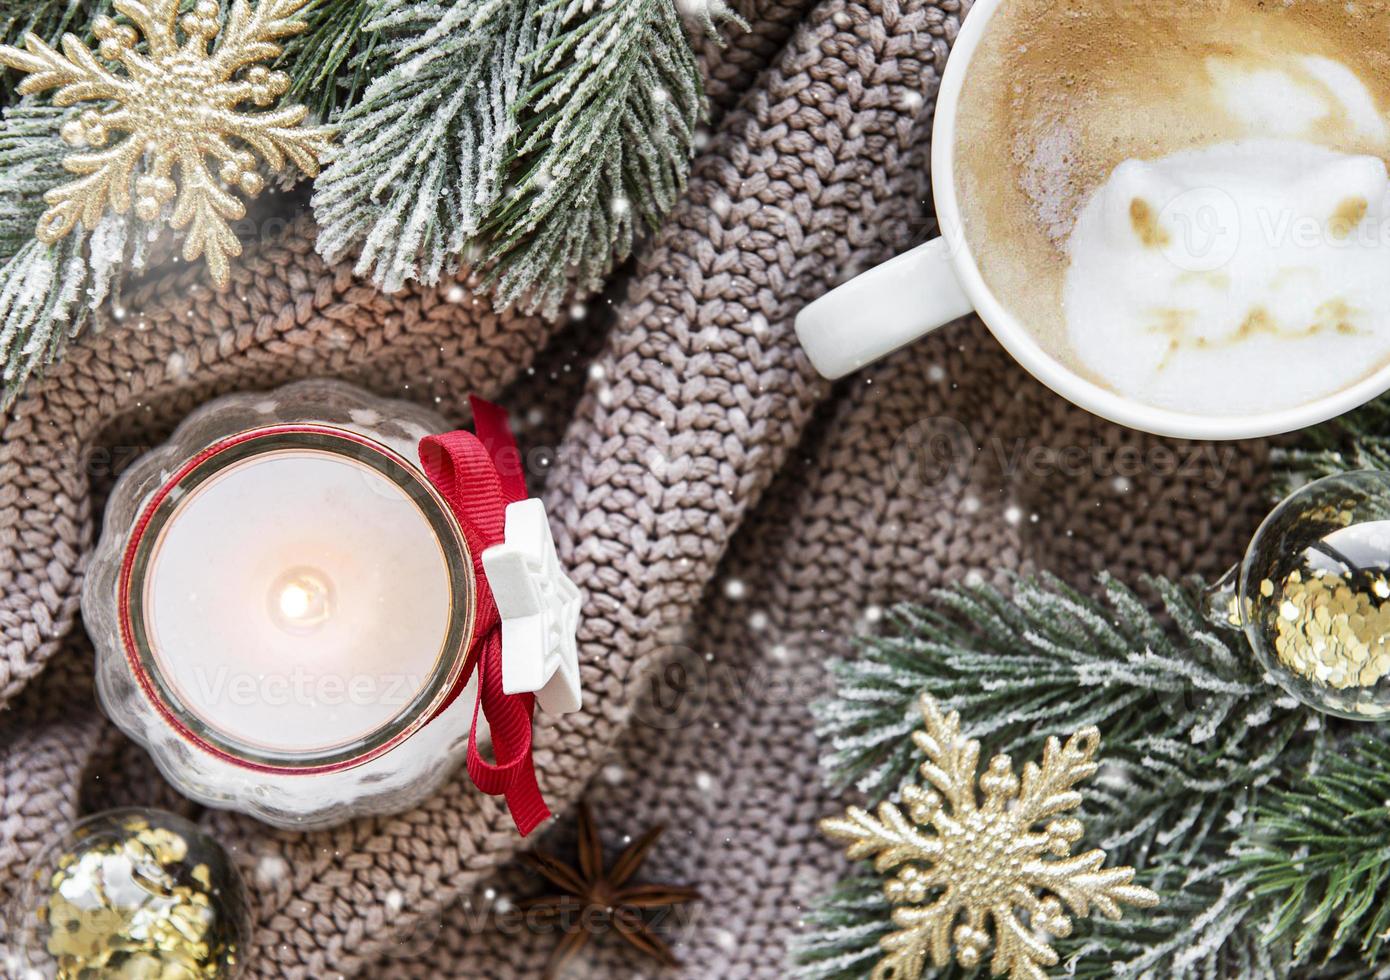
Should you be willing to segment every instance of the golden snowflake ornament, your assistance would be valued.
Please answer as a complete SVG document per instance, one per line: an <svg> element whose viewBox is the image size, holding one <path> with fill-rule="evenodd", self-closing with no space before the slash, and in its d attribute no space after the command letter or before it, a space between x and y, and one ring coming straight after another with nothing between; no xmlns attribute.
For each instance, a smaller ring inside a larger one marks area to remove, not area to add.
<svg viewBox="0 0 1390 980"><path fill-rule="evenodd" d="M151 222L166 214L173 229L188 229L182 253L190 261L205 255L210 278L221 288L229 281L229 258L241 254L241 244L228 223L247 213L235 190L254 198L265 184L257 169L257 155L276 171L289 162L314 177L332 138L327 128L302 126L308 109L294 104L256 113L250 107L269 107L289 89L289 76L260 64L281 54L280 40L306 28L296 16L308 0L234 0L224 24L215 0L199 0L180 17L180 0L115 0L113 7L135 26L102 15L92 26L99 43L95 55L72 33L61 38L62 54L31 33L22 49L0 45L0 62L28 73L17 89L24 95L55 89L54 105L100 102L64 124L60 133L66 144L87 150L66 156L62 165L78 178L49 190L43 198L50 205L38 222L36 237L51 244L71 232L79 221L90 231L106 211L129 213Z"/></svg>
<svg viewBox="0 0 1390 980"><path fill-rule="evenodd" d="M925 726L912 737L926 757L919 771L931 788L911 783L901 792L906 811L886 802L873 814L852 806L844 818L826 819L820 826L829 837L847 844L850 859L874 858L878 872L896 871L883 886L897 930L881 940L885 953L872 974L874 980L918 980L928 963L944 968L952 957L967 970L981 965L992 944L991 974L1018 980L1044 980L1059 957L1047 939L1071 934L1072 915L1086 917L1094 908L1111 919L1121 919L1121 903L1150 908L1160 900L1151 890L1134 884L1132 867L1102 868L1107 855L1099 848L1073 857L1070 850L1083 837L1083 825L1074 817L1058 817L1082 803L1075 786L1096 772L1100 734L1094 727L1084 728L1062 744L1054 736L1045 743L1041 765L1029 762L1019 778L1008 755L996 755L976 784L980 744L962 737L958 713L943 716L934 700L924 695L919 704Z"/></svg>

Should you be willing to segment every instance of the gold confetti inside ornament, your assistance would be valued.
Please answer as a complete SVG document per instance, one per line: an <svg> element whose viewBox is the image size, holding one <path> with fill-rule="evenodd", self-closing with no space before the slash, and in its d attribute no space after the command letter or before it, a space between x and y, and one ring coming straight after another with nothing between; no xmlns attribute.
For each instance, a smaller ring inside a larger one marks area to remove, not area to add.
<svg viewBox="0 0 1390 980"><path fill-rule="evenodd" d="M229 259L241 253L241 244L228 222L246 216L237 192L253 198L264 188L256 155L278 172L289 161L312 178L332 140L329 128L302 126L308 109L294 104L256 113L247 107L269 107L289 89L289 76L260 64L281 54L280 40L306 28L296 15L308 0L235 0L223 24L221 8L212 0L199 0L180 17L181 0L115 0L113 7L133 24L102 15L92 25L98 44L95 56L75 35L65 34L60 53L34 34L26 35L24 49L0 45L0 63L28 73L17 89L27 95L54 89L53 104L101 103L64 122L60 135L70 146L87 149L64 157L63 166L78 178L45 192L48 208L38 222L36 237L51 244L71 232L79 221L90 231L106 209L122 215L132 210L149 223L164 217L175 230L187 229L182 252L189 261L205 255L209 276L221 288L229 281ZM124 69L124 74L103 66L102 61Z"/></svg>
<svg viewBox="0 0 1390 980"><path fill-rule="evenodd" d="M1276 508L1256 532L1240 565L1227 574L1211 593L1213 619L1241 628L1258 660L1272 678L1302 702L1323 712L1358 720L1379 720L1390 717L1390 475L1365 470L1327 478L1301 488Z"/></svg>
<svg viewBox="0 0 1390 980"><path fill-rule="evenodd" d="M962 737L958 713L943 715L935 701L925 694L918 703L925 725L912 739L926 757L919 770L928 785L908 784L901 793L906 812L890 802L880 805L875 815L853 806L844 817L822 821L822 832L847 846L850 859L874 858L879 873L895 872L883 886L898 930L881 939L884 954L872 973L873 980L918 980L928 964L944 968L953 957L966 970L983 965L992 946L990 973L1016 980L1044 980L1059 956L1047 941L1049 936L1066 937L1072 932L1072 916L1089 916L1093 908L1111 919L1121 919L1121 903L1148 908L1159 902L1157 894L1133 883L1132 867L1103 868L1106 855L1099 848L1073 857L1070 850L1084 835L1079 819L1058 816L1074 809L1083 801L1075 786L1096 772L1100 734L1094 727L1082 729L1064 743L1048 738L1040 765L1030 762L1018 777L1008 755L996 755L976 782L981 744Z"/></svg>
<svg viewBox="0 0 1390 980"><path fill-rule="evenodd" d="M173 814L149 810L116 810L83 820L40 854L7 922L18 924L20 962L40 975L65 980L223 980L237 975L250 930L247 906L240 877L220 846L191 823Z"/></svg>

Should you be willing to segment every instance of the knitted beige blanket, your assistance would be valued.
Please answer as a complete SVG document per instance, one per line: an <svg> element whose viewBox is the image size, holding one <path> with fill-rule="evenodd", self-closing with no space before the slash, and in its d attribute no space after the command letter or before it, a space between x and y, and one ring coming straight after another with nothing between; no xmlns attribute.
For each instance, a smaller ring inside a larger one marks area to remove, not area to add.
<svg viewBox="0 0 1390 980"><path fill-rule="evenodd" d="M1010 571L1043 567L1084 585L1102 567L1121 575L1213 573L1232 560L1263 509L1264 444L1188 446L1117 429L1072 408L1025 376L976 321L957 324L835 388L816 378L791 332L796 310L837 282L930 236L928 140L934 91L962 13L962 0L751 0L739 6L753 30L701 50L713 107L712 131L685 198L629 275L558 323L497 311L465 285L384 295L316 257L307 220L272 229L243 256L227 293L210 291L201 269L172 267L128 288L125 315L82 339L0 424L0 903L10 901L25 863L55 831L84 813L116 805L160 805L192 814L233 851L251 889L256 929L246 971L251 977L536 977L558 938L508 915L516 898L537 885L513 863L522 845L501 802L478 794L462 773L418 810L306 835L273 831L245 816L194 809L165 786L144 754L115 731L93 702L92 650L77 613L81 579L109 488L118 470L211 396L314 376L339 376L381 393L433 403L461 424L470 390L511 407L524 451L547 470L541 484L563 561L587 598L580 638L586 706L581 714L539 721L536 763L558 821L537 838L563 852L575 800L588 795L611 847L659 822L669 829L644 871L651 879L698 885L704 899L662 926L691 978L780 978L801 913L846 867L814 825L842 805L821 788L808 702L827 689L824 661L848 652L847 637L874 628L875 610L972 574L1002 582ZM600 934L573 966L574 977L656 976L659 971ZM946 466L921 465L923 444L952 448Z"/></svg>

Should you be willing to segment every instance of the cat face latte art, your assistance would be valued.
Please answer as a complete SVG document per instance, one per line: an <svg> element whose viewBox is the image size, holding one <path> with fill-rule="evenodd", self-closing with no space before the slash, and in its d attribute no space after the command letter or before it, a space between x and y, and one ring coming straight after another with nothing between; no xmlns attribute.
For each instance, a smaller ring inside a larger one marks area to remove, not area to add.
<svg viewBox="0 0 1390 980"><path fill-rule="evenodd" d="M1258 435L1319 421L1390 386L1390 7L1329 0L1208 0L1148 4L1124 0L982 0L967 19L943 88L933 157L937 202L945 238L863 277L804 310L797 327L812 358L827 374L842 374L952 317L976 308L1006 347L1043 380L1077 402L1119 421L1181 436ZM873 350L875 319L897 331ZM832 344L828 317L840 322ZM969 64L956 63L966 45Z"/></svg>

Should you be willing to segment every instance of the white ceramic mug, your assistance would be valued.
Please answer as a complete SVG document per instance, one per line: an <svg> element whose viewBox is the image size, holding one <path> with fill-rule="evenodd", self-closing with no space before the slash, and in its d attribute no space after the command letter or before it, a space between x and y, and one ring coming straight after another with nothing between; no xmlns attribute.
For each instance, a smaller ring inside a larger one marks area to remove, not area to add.
<svg viewBox="0 0 1390 980"><path fill-rule="evenodd" d="M1154 407L1120 395L1081 376L1044 349L1025 325L1007 310L984 281L965 237L956 192L955 160L956 124L963 87L976 51L996 10L1009 0L976 0L951 52L937 99L932 152L934 199L942 236L896 258L841 286L803 309L795 321L798 338L817 370L830 379L845 376L940 327L975 311L1009 353L1040 381L1068 400L1113 422L1162 435L1209 440L1268 436L1316 424L1344 413L1390 389L1390 364L1334 394L1290 408L1248 415L1199 415Z"/></svg>

